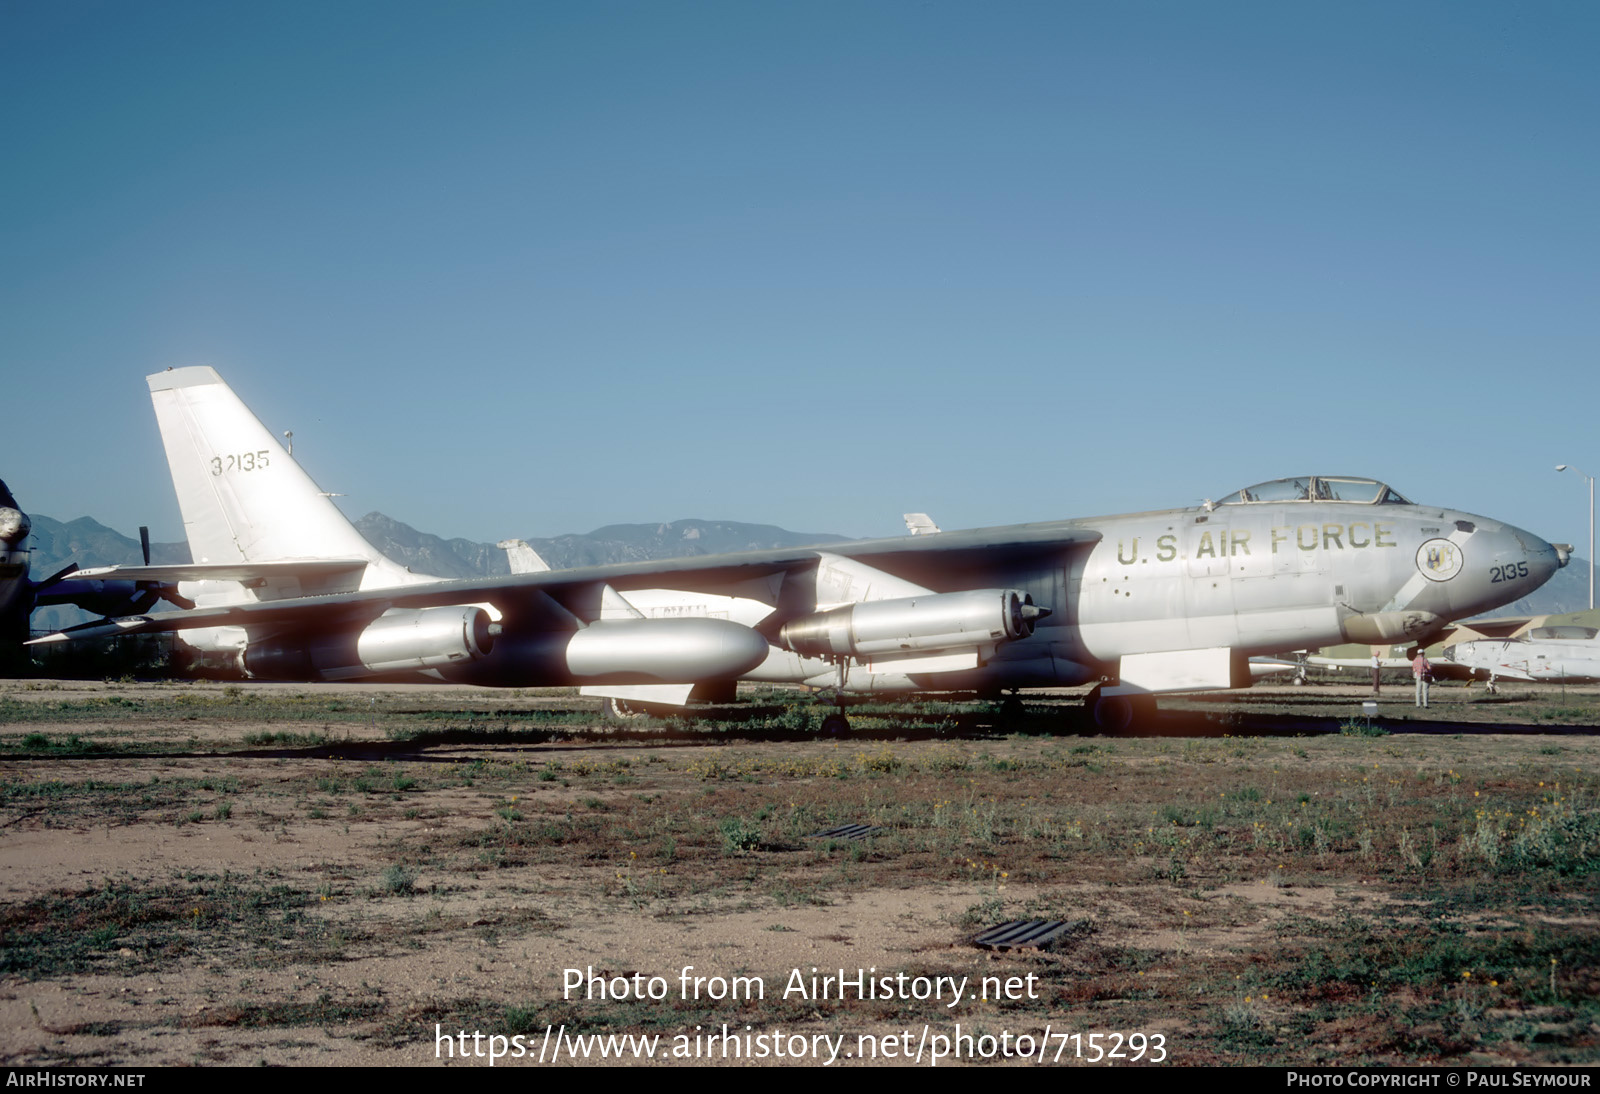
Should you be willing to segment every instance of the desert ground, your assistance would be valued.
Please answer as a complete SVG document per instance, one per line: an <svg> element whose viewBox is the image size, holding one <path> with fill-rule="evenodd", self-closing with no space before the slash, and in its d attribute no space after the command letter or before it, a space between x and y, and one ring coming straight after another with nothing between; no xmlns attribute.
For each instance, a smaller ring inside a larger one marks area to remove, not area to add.
<svg viewBox="0 0 1600 1094"><path fill-rule="evenodd" d="M1419 712L1404 684L1386 687L1375 720L1361 713L1366 688L1337 681L1172 700L1133 736L1088 736L1076 692L1036 698L1016 723L982 702L861 707L845 737L816 732L826 707L800 693L756 692L722 717L604 723L594 702L563 691L495 691L428 685L346 686L20 680L1 682L0 1057L6 1065L346 1064L491 1066L561 1063L995 1063L1592 1065L1600 1060L1600 690L1436 686L1434 706ZM1014 919L1061 924L1044 948L995 950L973 944L982 929ZM867 834L818 835L848 824Z"/></svg>

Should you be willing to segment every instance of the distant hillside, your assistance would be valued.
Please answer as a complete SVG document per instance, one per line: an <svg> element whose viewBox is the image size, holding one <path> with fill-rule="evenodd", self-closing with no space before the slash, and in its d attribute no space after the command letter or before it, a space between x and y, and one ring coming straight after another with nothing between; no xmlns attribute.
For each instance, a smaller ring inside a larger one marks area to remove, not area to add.
<svg viewBox="0 0 1600 1094"><path fill-rule="evenodd" d="M1491 615L1518 615L1561 614L1587 609L1589 593L1589 560L1573 557L1567 566L1558 571L1549 581L1531 596L1495 611Z"/></svg>
<svg viewBox="0 0 1600 1094"><path fill-rule="evenodd" d="M621 524L606 526L585 535L570 534L547 539L533 538L526 540L548 564L557 569L807 545L843 541L844 537L822 533L795 533L776 526L688 519L662 524ZM364 537L385 554L417 571L448 577L484 576L509 573L505 553L493 545L461 539L444 540L374 512L355 522Z"/></svg>
<svg viewBox="0 0 1600 1094"><path fill-rule="evenodd" d="M72 561L83 567L141 563L139 540L120 534L87 516L65 523L37 514L29 514L32 525L32 568L35 578L46 576ZM159 564L188 562L190 557L187 543L151 543L152 562Z"/></svg>
<svg viewBox="0 0 1600 1094"><path fill-rule="evenodd" d="M71 562L82 568L113 565L141 565L142 559L138 539L125 536L86 516L64 523L42 515L29 513L32 529L30 571L33 581L44 580ZM40 608L32 617L33 629L57 629L83 622L92 617L69 604ZM186 543L151 543L151 562L158 564L184 563L191 559Z"/></svg>
<svg viewBox="0 0 1600 1094"><path fill-rule="evenodd" d="M554 569L843 541L844 537L819 533L794 533L776 526L690 519L664 524L623 524L607 526L585 535L571 534L548 539L527 540ZM381 552L416 572L451 578L509 574L506 553L495 546L459 538L445 540L373 511L355 523L361 534ZM43 515L29 514L33 524L31 574L38 581L72 562L79 566L138 565L141 561L139 542L86 517L64 523ZM88 620L88 614L70 606L50 606L34 613L33 629L57 629ZM182 563L190 560L187 543L152 543L152 563Z"/></svg>

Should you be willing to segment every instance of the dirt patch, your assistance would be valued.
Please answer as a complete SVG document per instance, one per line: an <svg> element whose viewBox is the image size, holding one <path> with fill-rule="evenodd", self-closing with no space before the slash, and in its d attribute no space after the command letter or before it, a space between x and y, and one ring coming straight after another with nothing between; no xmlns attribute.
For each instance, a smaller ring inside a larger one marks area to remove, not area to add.
<svg viewBox="0 0 1600 1094"><path fill-rule="evenodd" d="M0 695L0 745L9 750L0 805L0 909L4 934L0 1053L8 1064L389 1063L487 1062L488 1034L521 1038L525 1063L556 1041L572 1052L722 1064L805 1040L807 1063L836 1043L843 1060L950 1051L985 1059L1106 1057L1187 1063L1595 1062L1597 1055L1596 737L1543 735L1234 737L1235 707L1211 707L1223 730L1200 739L1003 735L960 713L857 720L868 739L773 738L764 725L605 728L571 695L456 689L13 685ZM994 954L969 945L978 929L1011 918L1061 919L1070 927L1050 951ZM849 822L882 829L865 840L819 838L813 834ZM659 1037L653 1046L583 1037ZM1296 688L1271 697L1293 715Z"/></svg>

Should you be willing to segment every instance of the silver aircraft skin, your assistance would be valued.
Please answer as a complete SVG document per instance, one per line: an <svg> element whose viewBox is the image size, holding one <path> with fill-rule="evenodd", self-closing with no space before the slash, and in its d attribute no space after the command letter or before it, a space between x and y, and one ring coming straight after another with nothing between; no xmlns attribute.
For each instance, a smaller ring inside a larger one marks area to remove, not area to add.
<svg viewBox="0 0 1600 1094"><path fill-rule="evenodd" d="M176 586L196 608L106 620L42 639L168 629L201 650L229 652L248 676L334 680L403 673L504 686L576 685L610 699L678 704L738 680L801 682L849 693L1016 689L1103 682L1094 699L1103 725L1125 725L1139 702L1159 693L1248 686L1250 655L1350 642L1377 644L1424 640L1450 622L1527 596L1566 562L1554 546L1526 531L1481 516L1412 503L1376 479L1311 475L1262 483L1193 508L919 535L818 546L448 581L408 572L368 544L211 368L195 367L155 374L149 382L194 561L188 565L119 569L115 577Z"/></svg>
<svg viewBox="0 0 1600 1094"><path fill-rule="evenodd" d="M1534 628L1518 639L1476 639L1447 646L1442 655L1445 661L1470 673L1474 679L1487 679L1491 692L1503 680L1536 683L1559 683L1576 684L1600 682L1600 632L1595 628L1572 625L1553 625Z"/></svg>

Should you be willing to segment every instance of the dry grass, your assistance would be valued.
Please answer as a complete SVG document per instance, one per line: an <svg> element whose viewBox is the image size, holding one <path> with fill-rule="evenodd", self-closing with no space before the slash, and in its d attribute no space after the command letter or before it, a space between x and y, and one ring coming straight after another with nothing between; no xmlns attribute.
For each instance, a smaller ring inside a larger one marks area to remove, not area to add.
<svg viewBox="0 0 1600 1094"><path fill-rule="evenodd" d="M777 738L769 719L809 717L782 708L740 729L647 728L639 735L602 730L571 697L397 690L224 692L135 687L108 694L0 698L0 746L12 749L0 796L9 841L3 914L5 1062L432 1061L434 1025L513 1034L562 1023L586 1030L672 1031L725 1022L850 1032L975 1022L991 1030L1161 1031L1176 1063L1594 1063L1600 1016L1600 816L1595 736L1223 736L1268 696L1195 705L1215 736L1121 739L997 735L972 708L922 707L899 736L891 711L861 739ZM569 965L673 977L683 965L780 984L793 967L876 968L935 976L1037 975L1039 997L950 1009L931 1002L625 1002L562 1000L560 970ZM1068 919L1076 926L1053 952L988 958L964 944L975 927L1019 916ZM852 822L886 829L869 840L825 840L811 834ZM1315 703L1279 689L1280 717L1322 717Z"/></svg>

